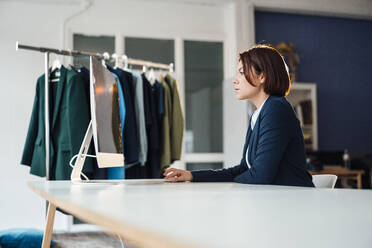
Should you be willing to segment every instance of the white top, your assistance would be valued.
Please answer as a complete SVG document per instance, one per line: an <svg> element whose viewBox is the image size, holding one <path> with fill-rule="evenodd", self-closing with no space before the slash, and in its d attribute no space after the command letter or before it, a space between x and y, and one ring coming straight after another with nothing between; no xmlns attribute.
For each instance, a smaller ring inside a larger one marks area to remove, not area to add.
<svg viewBox="0 0 372 248"><path fill-rule="evenodd" d="M257 110L252 114L251 123L251 130L253 131L255 124L262 108L266 101L267 101L268 97L265 100ZM248 159L248 155L249 145L248 145L245 158L246 160L247 165L250 170L251 166Z"/></svg>
<svg viewBox="0 0 372 248"><path fill-rule="evenodd" d="M78 217L104 227L112 233L116 233L144 247L171 247L175 248L184 247L222 248L231 247L236 248L247 247L264 248L268 247L289 248L324 248L332 247L343 248L356 247L360 248L371 247L372 241L371 229L372 219L372 190L340 189L317 189L313 188L266 185L253 185L233 183L170 183L155 179L151 180L129 180L117 185L74 185L69 181L32 182L28 185L51 202L58 202L57 206L63 205L62 209L75 214L80 210Z"/></svg>

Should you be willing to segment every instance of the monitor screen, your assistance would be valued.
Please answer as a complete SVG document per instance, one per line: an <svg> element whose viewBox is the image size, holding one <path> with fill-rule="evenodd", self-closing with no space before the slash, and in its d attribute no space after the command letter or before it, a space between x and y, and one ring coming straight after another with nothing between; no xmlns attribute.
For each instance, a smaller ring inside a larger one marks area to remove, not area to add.
<svg viewBox="0 0 372 248"><path fill-rule="evenodd" d="M113 167L124 166L124 159L121 142L122 141L120 119L119 114L118 91L117 81L113 74L104 67L97 59L90 57L90 88L91 110L91 114L93 133L93 138L95 146L98 166L101 168L108 167Z"/></svg>

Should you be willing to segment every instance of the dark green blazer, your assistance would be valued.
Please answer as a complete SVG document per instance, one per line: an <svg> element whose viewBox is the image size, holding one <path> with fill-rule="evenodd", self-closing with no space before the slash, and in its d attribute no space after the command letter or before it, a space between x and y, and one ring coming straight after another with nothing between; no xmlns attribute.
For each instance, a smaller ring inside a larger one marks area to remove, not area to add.
<svg viewBox="0 0 372 248"><path fill-rule="evenodd" d="M69 180L72 169L68 164L73 155L78 153L90 120L90 108L88 98L89 97L84 89L84 82L76 72L68 70L62 66L60 70L60 76L54 99L52 99L52 86L49 92L50 99L49 103L50 135L50 179L63 180ZM44 109L45 95L45 74L37 79L36 91L32 113L22 157L21 164L31 166L30 173L39 176L44 177L46 173L45 162L45 113ZM84 172L89 174L92 170L92 160L88 158L85 162L84 168Z"/></svg>

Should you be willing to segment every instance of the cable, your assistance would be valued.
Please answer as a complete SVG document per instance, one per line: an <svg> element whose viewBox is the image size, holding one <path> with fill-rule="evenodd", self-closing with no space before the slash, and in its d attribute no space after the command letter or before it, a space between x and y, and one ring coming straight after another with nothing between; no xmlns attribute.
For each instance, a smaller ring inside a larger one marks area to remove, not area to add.
<svg viewBox="0 0 372 248"><path fill-rule="evenodd" d="M73 160L77 158L79 155L80 154L77 154L73 156L70 160L69 164L73 169L74 167ZM86 154L81 156L86 157L91 157L96 158L96 156L94 155L90 155ZM89 179L82 171L81 174L88 182L89 180Z"/></svg>
<svg viewBox="0 0 372 248"><path fill-rule="evenodd" d="M126 248L126 246L124 242L122 240L119 234L116 234L118 237L120 241L121 245L122 248Z"/></svg>
<svg viewBox="0 0 372 248"><path fill-rule="evenodd" d="M73 156L70 160L69 164L73 169L75 165L73 163L74 159L77 159L79 155L80 154L77 154ZM120 241L121 245L122 248L127 248L127 247L121 238L119 234L116 234L118 237ZM94 155L82 154L81 156L85 157L89 157L96 158L96 156ZM82 171L81 174L88 182L89 180L89 179Z"/></svg>

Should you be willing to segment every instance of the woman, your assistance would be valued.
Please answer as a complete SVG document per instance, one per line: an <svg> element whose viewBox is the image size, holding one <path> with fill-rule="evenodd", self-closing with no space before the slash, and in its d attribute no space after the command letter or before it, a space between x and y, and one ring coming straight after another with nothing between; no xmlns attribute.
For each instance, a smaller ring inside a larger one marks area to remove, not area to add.
<svg viewBox="0 0 372 248"><path fill-rule="evenodd" d="M257 108L251 117L247 133L241 161L239 165L227 169L213 170L189 171L171 168L164 172L165 179L172 179L173 182L182 181L205 182L234 182L252 184L269 184L314 187L311 176L306 169L306 158L304 141L300 123L292 107L285 97L290 91L290 81L284 60L277 50L267 45L257 45L252 48L240 54L237 75L233 82L236 94L239 100L249 99Z"/></svg>

